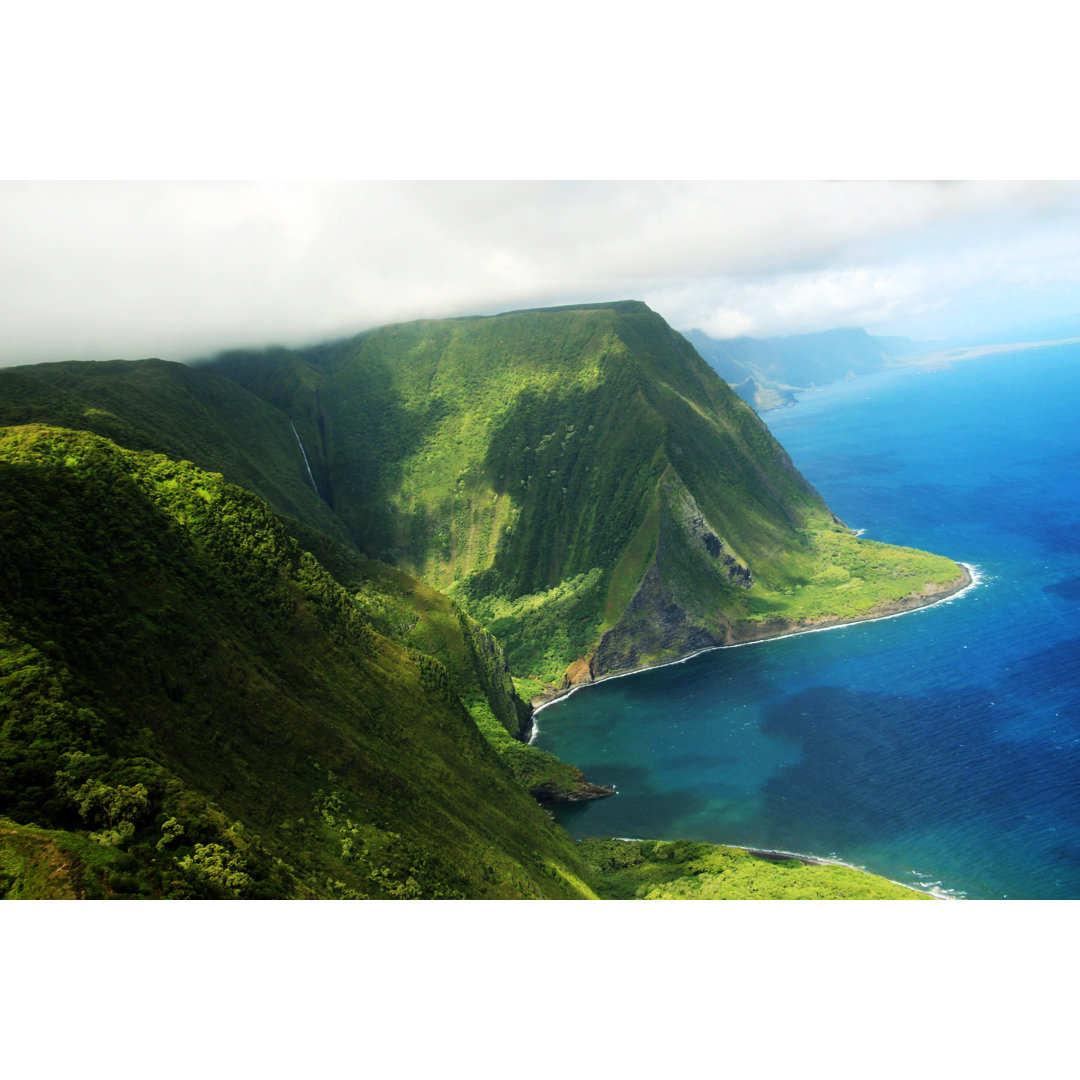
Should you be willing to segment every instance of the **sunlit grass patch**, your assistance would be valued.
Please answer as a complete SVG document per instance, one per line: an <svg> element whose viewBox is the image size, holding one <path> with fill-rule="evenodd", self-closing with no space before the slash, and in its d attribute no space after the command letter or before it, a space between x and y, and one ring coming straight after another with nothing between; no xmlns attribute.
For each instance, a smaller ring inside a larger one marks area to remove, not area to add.
<svg viewBox="0 0 1080 1080"><path fill-rule="evenodd" d="M807 533L810 539L811 569L805 580L777 587L758 581L748 593L746 617L750 622L781 618L795 621L858 618L921 595L929 597L961 579L963 569L951 559L914 549L862 539L838 525Z"/></svg>

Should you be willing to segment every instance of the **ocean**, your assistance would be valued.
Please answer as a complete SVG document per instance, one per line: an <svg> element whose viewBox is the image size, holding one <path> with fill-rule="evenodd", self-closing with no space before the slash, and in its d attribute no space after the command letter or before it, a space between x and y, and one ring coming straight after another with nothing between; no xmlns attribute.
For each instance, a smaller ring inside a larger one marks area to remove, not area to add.
<svg viewBox="0 0 1080 1080"><path fill-rule="evenodd" d="M777 438L841 520L870 538L931 550L975 567L979 584L958 598L898 617L701 654L684 662L587 687L538 712L535 744L582 768L589 781L618 787L614 798L556 808L556 818L573 835L699 840L829 857L941 895L973 899L1080 899L1080 348L1056 346L971 359L942 371L894 370L805 394L797 406L763 416Z"/></svg>

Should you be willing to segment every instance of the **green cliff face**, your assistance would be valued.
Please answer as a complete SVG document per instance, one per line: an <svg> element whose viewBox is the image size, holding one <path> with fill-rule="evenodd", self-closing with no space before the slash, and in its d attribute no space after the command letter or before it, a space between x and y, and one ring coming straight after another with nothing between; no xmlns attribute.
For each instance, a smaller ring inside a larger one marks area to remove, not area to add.
<svg viewBox="0 0 1080 1080"><path fill-rule="evenodd" d="M455 694L448 670L430 655L400 647L372 629L349 593L297 544L258 498L215 475L151 452L129 451L90 433L33 425L0 432L0 690L0 870L35 895L34 869L55 864L58 891L85 896L259 897L263 896L460 897L591 896L575 846L503 768Z"/></svg>
<svg viewBox="0 0 1080 1080"><path fill-rule="evenodd" d="M608 795L612 790L590 785L579 769L525 743L532 731L531 709L517 694L506 657L498 641L448 597L398 569L358 555L294 521L286 522L291 534L343 585L375 631L413 651L432 656L445 667L453 689L507 769L533 795L545 801L572 801Z"/></svg>
<svg viewBox="0 0 1080 1080"><path fill-rule="evenodd" d="M131 449L152 449L180 460L189 460L258 494L279 513L303 519L321 532L347 543L348 532L317 493L306 471L297 440L287 416L231 381L181 364L151 360L42 364L0 371L0 424L47 423L78 430L93 431Z"/></svg>
<svg viewBox="0 0 1080 1080"><path fill-rule="evenodd" d="M93 430L132 448L151 448L217 472L261 495L275 510L374 560L391 565L444 594L497 638L521 687L533 691L675 658L695 649L925 602L924 588L947 590L961 579L956 563L851 539L755 415L677 333L641 303L619 303L397 325L313 349L229 354L196 369L154 361L43 365L0 374L0 421L44 421ZM493 710L498 723L514 734L516 706L509 698Z"/></svg>
<svg viewBox="0 0 1080 1080"><path fill-rule="evenodd" d="M135 362L45 364L0 372L0 424L39 422L95 432L131 449L154 449L178 459L189 459L261 495L287 522L292 535L345 581L368 619L383 635L409 649L437 657L450 673L455 689L490 743L527 789L552 799L598 795L578 770L520 742L530 733L529 708L517 695L500 644L440 593L398 570L359 555L351 545L347 529L317 492L327 484L313 441L309 458L296 426L284 413L226 378L173 363L147 360ZM281 375L281 369L272 362L266 372Z"/></svg>
<svg viewBox="0 0 1080 1080"><path fill-rule="evenodd" d="M446 593L502 641L514 673L534 686L592 678L679 656L689 651L819 621L856 617L915 600L926 583L945 590L963 575L955 562L856 541L834 518L754 413L681 337L642 303L626 302L391 326L315 350L220 356L208 369L235 380L291 418L319 459L314 471L356 546L371 558L391 562ZM831 605L819 586L838 556L847 574ZM872 578L853 569L873 563Z"/></svg>

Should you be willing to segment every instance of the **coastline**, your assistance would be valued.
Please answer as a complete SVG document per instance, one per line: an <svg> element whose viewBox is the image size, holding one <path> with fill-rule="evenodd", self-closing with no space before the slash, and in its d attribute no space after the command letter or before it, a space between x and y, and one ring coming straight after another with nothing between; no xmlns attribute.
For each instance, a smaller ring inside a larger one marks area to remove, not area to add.
<svg viewBox="0 0 1080 1080"><path fill-rule="evenodd" d="M737 848L745 851L757 857L771 861L794 860L810 866L836 866L854 870L880 878L884 876L861 866L857 866L836 858L829 858L773 849L762 849L733 844L723 844L718 846ZM894 880L886 877L885 880L923 896L937 900L957 900L961 897L939 890L940 882L924 887Z"/></svg>
<svg viewBox="0 0 1080 1080"><path fill-rule="evenodd" d="M768 861L794 860L809 866L825 866L842 867L881 878L900 887L934 900L962 900L964 893L959 896L940 889L940 881L924 885L901 882L836 858L810 855L776 849L764 849L729 843L717 843L713 846L745 851L750 854ZM629 843L641 842L644 838L628 837L613 837L614 840Z"/></svg>
<svg viewBox="0 0 1080 1080"><path fill-rule="evenodd" d="M533 743L539 731L535 718L542 709L566 699L577 690L612 679L621 678L687 662L698 656L721 649L737 648L804 634L838 629L858 623L880 621L923 610L960 598L979 586L985 579L976 565L959 561L963 574L955 586L928 597L920 603L917 597L887 605L891 610L879 611L854 619L829 621L749 638L744 640L700 649L677 659L603 676L592 681L579 683L546 697L542 696L533 701L533 723L528 742ZM737 844L721 843L717 846L740 848L764 859L794 859L809 865L835 865L870 873L865 867L857 867L838 859L785 851L754 848ZM939 900L956 900L962 898L940 888L940 882L924 885L899 882L887 877L892 883L926 897ZM628 842L634 838L615 837Z"/></svg>
<svg viewBox="0 0 1080 1080"><path fill-rule="evenodd" d="M891 603L857 618L824 620L803 624L790 624L724 644L708 646L671 660L667 660L626 671L616 672L539 695L530 702L532 709L532 728L527 742L533 744L539 730L535 717L545 708L564 700L580 689L614 679L622 678L687 662L701 655L723 649L739 648L809 633L824 632L862 623L880 621L923 610L960 598L980 585L984 579L977 566L962 561L957 563L963 571L958 584L937 593L914 597Z"/></svg>
<svg viewBox="0 0 1080 1080"><path fill-rule="evenodd" d="M1076 337L1046 341L1003 343L989 345L960 347L908 357L898 357L895 362L887 365L883 370L892 370L908 368L921 368L925 370L938 370L937 365L948 365L966 360L1043 348L1080 344L1080 338Z"/></svg>

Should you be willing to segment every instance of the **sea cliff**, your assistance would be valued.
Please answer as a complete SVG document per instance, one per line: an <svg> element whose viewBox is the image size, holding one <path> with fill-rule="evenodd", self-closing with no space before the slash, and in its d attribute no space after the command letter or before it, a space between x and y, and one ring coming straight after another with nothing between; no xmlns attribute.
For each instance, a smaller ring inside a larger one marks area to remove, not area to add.
<svg viewBox="0 0 1080 1080"><path fill-rule="evenodd" d="M651 643L664 658L620 667L603 665L596 652L569 667L560 684L549 686L530 700L534 713L580 687L686 661L702 653L716 649L763 642L793 635L837 628L857 623L888 618L929 607L959 595L979 582L974 568L965 563L956 563L958 572L954 580L945 584L929 582L917 592L902 598L885 601L856 616L848 617L819 616L802 619L779 618L754 622L744 621L731 626L722 641L700 628L689 628L685 614L671 604L655 611L655 626L671 631L670 637L656 639ZM607 656L618 655L609 650ZM689 642L689 647L679 648Z"/></svg>

